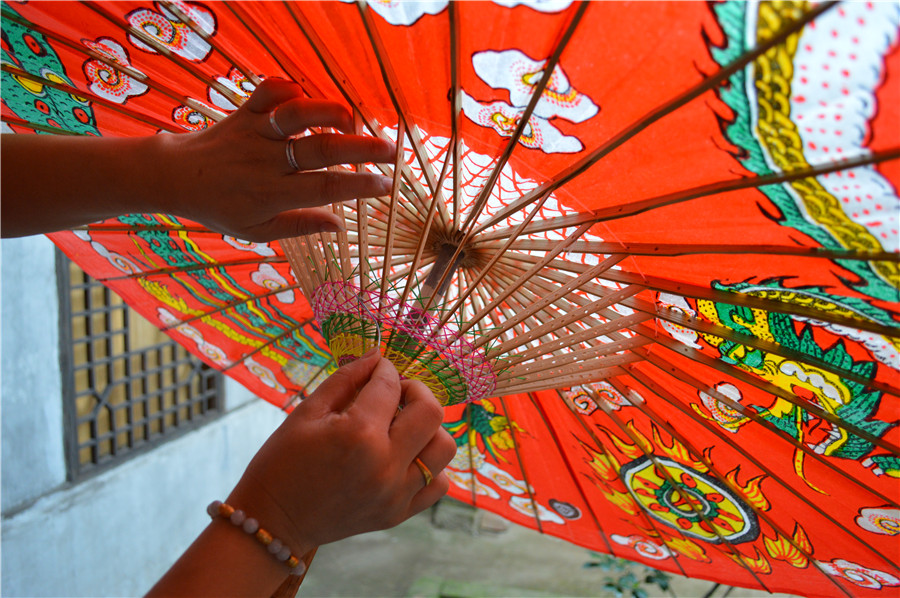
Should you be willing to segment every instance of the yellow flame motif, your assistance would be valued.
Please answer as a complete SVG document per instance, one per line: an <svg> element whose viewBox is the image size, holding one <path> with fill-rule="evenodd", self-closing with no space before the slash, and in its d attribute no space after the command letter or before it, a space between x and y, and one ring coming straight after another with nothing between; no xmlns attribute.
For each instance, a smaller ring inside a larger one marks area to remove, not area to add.
<svg viewBox="0 0 900 598"><path fill-rule="evenodd" d="M690 452L685 446L674 438L671 439L671 446L667 445L659 433L658 427L652 424L652 432L655 446L664 454L673 460L698 471L705 473L709 471L708 467L702 462L691 457Z"/></svg>
<svg viewBox="0 0 900 598"><path fill-rule="evenodd" d="M755 558L751 557L739 552L723 551L724 553L738 564L747 568L756 573L763 574L770 574L772 570L768 560L754 545L753 550L755 554Z"/></svg>
<svg viewBox="0 0 900 598"><path fill-rule="evenodd" d="M726 474L726 479L741 491L742 497L749 503L758 509L764 511L768 511L771 507L770 503L761 490L761 483L767 476L763 474L748 480L746 484L741 484L738 480L738 474L741 466L737 466L731 471Z"/></svg>
<svg viewBox="0 0 900 598"><path fill-rule="evenodd" d="M767 536L763 536L764 546L769 555L774 559L784 561L797 568L807 568L809 561L803 551L809 554L812 548L806 535L802 528L797 523L793 535L793 543L782 535L777 533L775 539L770 538Z"/></svg>
<svg viewBox="0 0 900 598"><path fill-rule="evenodd" d="M705 562L711 562L703 548L698 544L687 538L671 538L665 541L666 546L684 556L693 560Z"/></svg>

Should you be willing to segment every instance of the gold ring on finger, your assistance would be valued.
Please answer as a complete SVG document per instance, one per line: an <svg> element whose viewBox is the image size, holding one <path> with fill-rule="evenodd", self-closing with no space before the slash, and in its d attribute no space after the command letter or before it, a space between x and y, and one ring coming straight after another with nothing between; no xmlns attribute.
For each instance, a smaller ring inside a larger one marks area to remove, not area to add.
<svg viewBox="0 0 900 598"><path fill-rule="evenodd" d="M417 457L414 461L417 466L422 474L424 478L426 487L431 484L434 478L432 473L428 467L424 463L421 459Z"/></svg>

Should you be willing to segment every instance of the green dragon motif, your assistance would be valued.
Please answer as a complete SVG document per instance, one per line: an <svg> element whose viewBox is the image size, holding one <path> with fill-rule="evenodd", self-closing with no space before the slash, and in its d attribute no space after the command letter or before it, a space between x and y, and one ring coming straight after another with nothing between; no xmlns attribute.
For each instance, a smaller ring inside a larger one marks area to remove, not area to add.
<svg viewBox="0 0 900 598"><path fill-rule="evenodd" d="M36 80L15 74L6 70L2 72L3 101L16 116L33 125L37 133L50 133L55 130L86 135L100 136L91 103L85 99L49 86L48 82L74 86L56 52L44 36L20 23L21 18L8 4L3 3L2 51L0 58L3 65L32 74Z"/></svg>

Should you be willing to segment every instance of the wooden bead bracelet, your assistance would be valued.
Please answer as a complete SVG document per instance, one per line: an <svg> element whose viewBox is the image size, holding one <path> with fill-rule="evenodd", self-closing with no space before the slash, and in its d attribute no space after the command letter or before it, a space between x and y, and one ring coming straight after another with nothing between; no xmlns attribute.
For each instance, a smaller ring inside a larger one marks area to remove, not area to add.
<svg viewBox="0 0 900 598"><path fill-rule="evenodd" d="M299 576L305 574L306 564L301 559L293 555L290 548L283 544L279 539L275 538L267 531L260 527L256 519L249 517L242 511L220 501L215 500L207 508L208 513L214 520L217 516L226 519L236 527L255 538L259 542L280 562L285 563L291 570L291 575Z"/></svg>

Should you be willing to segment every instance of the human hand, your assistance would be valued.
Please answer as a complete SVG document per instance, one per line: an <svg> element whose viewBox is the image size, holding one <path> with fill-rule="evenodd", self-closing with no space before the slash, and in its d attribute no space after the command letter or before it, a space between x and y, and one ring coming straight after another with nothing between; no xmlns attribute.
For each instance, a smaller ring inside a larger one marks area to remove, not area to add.
<svg viewBox="0 0 900 598"><path fill-rule="evenodd" d="M391 527L434 504L449 489L449 479L442 471L456 453L456 443L441 425L443 413L440 404L420 381L401 380L392 363L373 353L340 368L294 410L257 453L227 502L256 518L262 526L291 547L295 554L304 554L314 547L353 535ZM417 457L435 474L433 482L427 485L415 461Z"/></svg>
<svg viewBox="0 0 900 598"><path fill-rule="evenodd" d="M304 98L298 84L280 79L264 80L242 107L216 125L195 133L156 136L163 146L159 156L159 180L166 182L167 188L159 194L160 211L190 218L216 231L250 241L263 242L322 231L336 232L341 224L330 208L318 207L360 197L371 197L390 194L392 179L377 174L323 169L334 165L373 162L393 162L396 150L394 144L377 138L336 133L317 134L293 138L312 127L334 128L345 133L353 133L353 123L348 109L336 102ZM292 151L299 169L289 163L288 151Z"/></svg>

